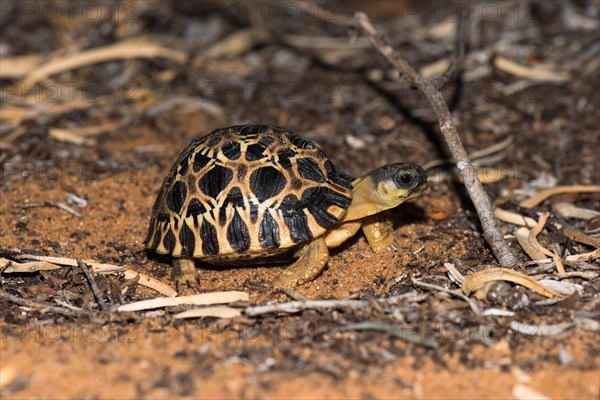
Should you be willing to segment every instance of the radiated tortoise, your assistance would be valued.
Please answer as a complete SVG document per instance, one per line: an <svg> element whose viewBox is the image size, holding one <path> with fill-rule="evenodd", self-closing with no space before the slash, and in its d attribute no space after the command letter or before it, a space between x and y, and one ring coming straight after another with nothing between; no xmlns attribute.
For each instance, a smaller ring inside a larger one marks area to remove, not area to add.
<svg viewBox="0 0 600 400"><path fill-rule="evenodd" d="M193 282L196 278L195 259L208 264L245 265L296 260L275 279L274 286L291 288L314 279L328 263L330 249L338 246L362 229L371 248L376 251L395 245L391 219L386 211L422 194L428 185L424 169L413 163L394 163L376 169L356 180L340 171L317 145L286 129L270 125L243 125L218 129L192 142L180 155L162 184L154 205L145 244L150 250L173 257L174 277L178 284Z"/></svg>

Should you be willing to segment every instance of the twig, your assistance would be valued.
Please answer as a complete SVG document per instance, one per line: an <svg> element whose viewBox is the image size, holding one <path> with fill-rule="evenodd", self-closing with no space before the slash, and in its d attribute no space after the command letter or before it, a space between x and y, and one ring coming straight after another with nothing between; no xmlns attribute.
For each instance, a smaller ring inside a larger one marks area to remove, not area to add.
<svg viewBox="0 0 600 400"><path fill-rule="evenodd" d="M21 298L8 293L3 290L0 290L0 299L2 299L16 304L22 306L33 308L45 312L43 311L51 312L71 318L88 317L94 313L82 309L70 308L64 308L36 302L34 301Z"/></svg>
<svg viewBox="0 0 600 400"><path fill-rule="evenodd" d="M141 311L159 308L191 304L194 305L203 305L224 304L238 302L245 302L249 301L249 297L247 293L239 291L229 291L225 292L212 292L186 296L157 298L139 301L119 306L117 310L120 312Z"/></svg>
<svg viewBox="0 0 600 400"><path fill-rule="evenodd" d="M458 290L453 290L449 289L436 285L423 282L413 278L411 278L414 285L419 286L423 288L444 292L460 298L466 301L472 310L476 315L481 315L481 311L475 302L465 295Z"/></svg>
<svg viewBox="0 0 600 400"><path fill-rule="evenodd" d="M139 277L137 284L148 287L164 295L172 297L177 295L176 290L156 279L148 275L119 266L111 264L101 263L85 259L84 262L92 267L94 272L104 274L123 272L125 279L130 280ZM23 254L18 251L17 253L9 251L0 247L0 255L5 255L20 260L31 260L46 261L54 264L70 266L74 267L78 265L76 261L71 258L31 255L33 254ZM2 273L17 272L35 272L36 268L30 271L20 269L17 271L13 271L8 269Z"/></svg>
<svg viewBox="0 0 600 400"><path fill-rule="evenodd" d="M449 110L442 94L433 82L423 78L388 44L387 40L378 33L364 13L358 12L355 16L358 27L369 39L373 47L381 53L386 59L393 66L423 93L434 111L439 121L441 130L450 151L456 163L457 168L479 216L483 231L483 237L490 246L494 255L502 266L511 267L516 264L516 258L504 238L493 210L490 200L477 177L476 172L461 142Z"/></svg>
<svg viewBox="0 0 600 400"><path fill-rule="evenodd" d="M90 267L79 258L76 259L76 260L79 267L85 275L87 279L93 294L99 306L102 310L106 310L109 308L103 298L102 293L99 289L96 282L92 272L90 271Z"/></svg>
<svg viewBox="0 0 600 400"><path fill-rule="evenodd" d="M350 324L339 327L339 330L344 331L354 330L355 331L367 330L383 332L391 335L404 341L421 345L428 348L437 348L438 344L433 337L429 337L424 334L422 335L406 329L403 325L394 325L381 322L362 322L360 323Z"/></svg>
<svg viewBox="0 0 600 400"><path fill-rule="evenodd" d="M462 64L465 54L465 48L468 41L468 37L470 25L467 23L470 13L465 5L465 1L462 1L459 10L459 19L457 24L455 40L454 51L450 61L450 64L444 74L435 80L435 84L440 90L446 86L455 76L459 65Z"/></svg>
<svg viewBox="0 0 600 400"><path fill-rule="evenodd" d="M108 311L91 311L85 310L72 306L58 307L44 303L40 303L13 295L3 290L0 290L0 299L8 301L18 305L35 309L41 312L50 312L70 318L78 318L85 317L92 321L103 323L109 321L124 321L135 320L137 317L132 313L120 313Z"/></svg>
<svg viewBox="0 0 600 400"><path fill-rule="evenodd" d="M301 1L296 4L305 12L313 16L326 22L334 24L339 26L354 27L354 22L353 18L341 14L337 14L332 11L324 9L320 7L315 4L308 1Z"/></svg>
<svg viewBox="0 0 600 400"><path fill-rule="evenodd" d="M59 201L54 202L46 201L41 202L35 202L15 204L14 207L18 207L24 209L34 208L39 207L52 207L57 208L73 215L79 218L81 217L81 214L76 211L72 208L65 204Z"/></svg>
<svg viewBox="0 0 600 400"><path fill-rule="evenodd" d="M334 308L365 309L371 306L367 300L308 300L306 301L295 301L268 305L249 307L245 309L245 315L250 316L257 316L272 313L296 313L310 309L330 309Z"/></svg>
<svg viewBox="0 0 600 400"><path fill-rule="evenodd" d="M305 310L314 309L342 309L346 308L351 309L365 309L373 306L372 302L365 300L343 299L337 300L315 300L293 301L289 302L249 307L245 309L244 313L248 316L257 316L272 313L297 313ZM409 299L412 303L423 301L426 296L418 295L415 290L411 292L396 296L374 299L378 305L387 306L396 306Z"/></svg>

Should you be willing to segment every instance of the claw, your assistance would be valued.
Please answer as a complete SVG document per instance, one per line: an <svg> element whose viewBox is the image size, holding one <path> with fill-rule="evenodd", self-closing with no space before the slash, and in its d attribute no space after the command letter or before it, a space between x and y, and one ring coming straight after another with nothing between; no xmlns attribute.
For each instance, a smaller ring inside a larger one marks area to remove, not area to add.
<svg viewBox="0 0 600 400"><path fill-rule="evenodd" d="M195 267L193 259L181 258L179 259L174 259L173 266L174 266L173 277L175 281L176 289L178 293L188 289L194 293L198 293L200 290L200 279Z"/></svg>
<svg viewBox="0 0 600 400"><path fill-rule="evenodd" d="M395 240L393 240L392 243L386 246L385 245L379 246L371 246L373 251L376 253L386 252L389 251L394 251L392 252L398 251L399 248Z"/></svg>

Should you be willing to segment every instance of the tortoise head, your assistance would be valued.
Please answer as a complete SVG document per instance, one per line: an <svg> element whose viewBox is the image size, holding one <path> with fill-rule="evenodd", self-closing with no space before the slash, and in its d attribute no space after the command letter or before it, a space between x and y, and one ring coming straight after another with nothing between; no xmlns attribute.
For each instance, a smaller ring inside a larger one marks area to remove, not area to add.
<svg viewBox="0 0 600 400"><path fill-rule="evenodd" d="M367 175L373 182L374 192L371 197L373 201L387 208L392 208L406 201L420 196L427 189L427 176L424 170L418 165L411 163L395 163L378 168Z"/></svg>
<svg viewBox="0 0 600 400"><path fill-rule="evenodd" d="M359 219L397 206L406 201L420 196L427 188L427 174L419 165L412 163L395 163L380 167L353 182L353 196L352 201L343 220L347 221Z"/></svg>

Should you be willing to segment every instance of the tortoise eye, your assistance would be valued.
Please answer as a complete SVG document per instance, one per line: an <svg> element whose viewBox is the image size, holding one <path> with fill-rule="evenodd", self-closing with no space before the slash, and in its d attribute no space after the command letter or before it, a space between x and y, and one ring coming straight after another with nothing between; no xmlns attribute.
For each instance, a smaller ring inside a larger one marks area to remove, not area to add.
<svg viewBox="0 0 600 400"><path fill-rule="evenodd" d="M411 183L413 179L413 176L409 174L405 173L399 176L399 179L402 183L407 184Z"/></svg>
<svg viewBox="0 0 600 400"><path fill-rule="evenodd" d="M403 171L398 171L398 172L395 176L395 180L397 184L401 187L406 188L411 187L415 182L416 177L414 173L411 172L413 171L401 170Z"/></svg>

